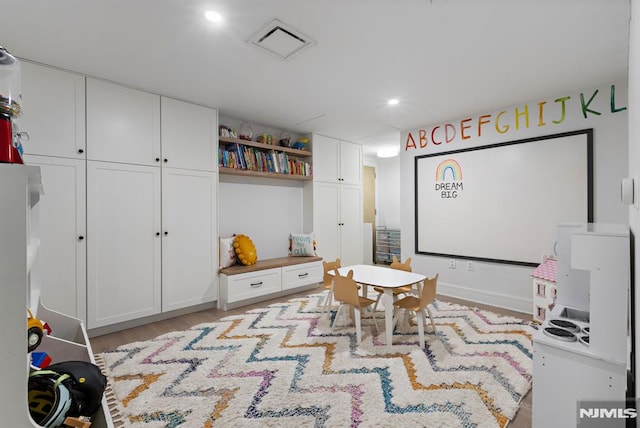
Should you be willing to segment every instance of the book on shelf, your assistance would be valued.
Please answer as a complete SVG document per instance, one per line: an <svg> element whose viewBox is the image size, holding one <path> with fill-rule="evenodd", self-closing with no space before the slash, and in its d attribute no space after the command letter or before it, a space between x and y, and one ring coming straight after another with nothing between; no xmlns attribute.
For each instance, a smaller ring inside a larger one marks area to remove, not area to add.
<svg viewBox="0 0 640 428"><path fill-rule="evenodd" d="M284 152L278 151L274 149L264 149L248 146L235 142L226 143L221 141L219 148L219 165L222 167L278 174L308 176L312 176L312 167L310 163L299 159Z"/></svg>

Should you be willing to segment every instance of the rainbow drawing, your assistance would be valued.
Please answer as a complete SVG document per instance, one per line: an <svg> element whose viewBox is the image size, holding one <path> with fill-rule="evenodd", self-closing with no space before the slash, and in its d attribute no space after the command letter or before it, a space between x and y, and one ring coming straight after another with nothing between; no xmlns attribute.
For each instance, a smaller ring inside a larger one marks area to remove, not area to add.
<svg viewBox="0 0 640 428"><path fill-rule="evenodd" d="M456 160L452 159L446 159L439 164L436 170L436 181L442 181L446 180L447 171L451 171L451 177L453 181L457 181L462 180L462 171L460 166Z"/></svg>

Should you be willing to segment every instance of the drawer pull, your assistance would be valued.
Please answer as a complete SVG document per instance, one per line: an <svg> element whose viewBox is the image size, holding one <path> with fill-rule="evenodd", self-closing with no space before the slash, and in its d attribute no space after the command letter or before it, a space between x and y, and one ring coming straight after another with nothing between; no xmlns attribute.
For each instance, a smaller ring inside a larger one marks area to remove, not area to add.
<svg viewBox="0 0 640 428"><path fill-rule="evenodd" d="M253 287L259 287L263 285L263 281L261 281L254 283L250 283L250 286Z"/></svg>
<svg viewBox="0 0 640 428"><path fill-rule="evenodd" d="M307 276L308 276L308 272L306 272L302 274L298 274L299 279L300 278L303 278Z"/></svg>

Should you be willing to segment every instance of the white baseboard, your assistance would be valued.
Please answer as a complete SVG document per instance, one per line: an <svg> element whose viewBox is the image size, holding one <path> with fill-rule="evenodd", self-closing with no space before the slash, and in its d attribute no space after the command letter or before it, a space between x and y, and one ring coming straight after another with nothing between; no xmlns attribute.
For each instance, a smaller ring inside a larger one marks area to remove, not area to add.
<svg viewBox="0 0 640 428"><path fill-rule="evenodd" d="M484 290L473 289L452 284L437 282L438 294L488 305L523 313L528 315L532 315L533 299L526 299Z"/></svg>

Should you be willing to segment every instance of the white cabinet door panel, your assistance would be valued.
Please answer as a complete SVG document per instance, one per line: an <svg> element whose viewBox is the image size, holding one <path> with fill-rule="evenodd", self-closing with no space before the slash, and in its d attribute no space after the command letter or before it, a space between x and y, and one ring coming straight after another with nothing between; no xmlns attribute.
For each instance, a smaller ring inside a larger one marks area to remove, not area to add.
<svg viewBox="0 0 640 428"><path fill-rule="evenodd" d="M37 262L40 268L34 271L32 279L40 284L41 300L48 308L84 320L86 319L86 257L85 174L85 162L82 160L26 155L24 160L30 165L40 166L46 192L41 197L39 204L40 247Z"/></svg>
<svg viewBox="0 0 640 428"><path fill-rule="evenodd" d="M160 187L161 177L160 168L98 162L87 162L87 190L88 300L88 329L160 313L161 304L161 286Z"/></svg>
<svg viewBox="0 0 640 428"><path fill-rule="evenodd" d="M217 167L217 111L213 109L165 97L161 97L161 116L162 156L163 166L174 168L183 168L207 171L215 171Z"/></svg>
<svg viewBox="0 0 640 428"><path fill-rule="evenodd" d="M87 78L87 159L92 160L116 162L144 165L160 165L160 96L140 91L97 79Z"/></svg>
<svg viewBox="0 0 640 428"><path fill-rule="evenodd" d="M321 181L338 183L339 174L339 140L321 135L314 134L312 137L313 163L313 173L314 181Z"/></svg>
<svg viewBox="0 0 640 428"><path fill-rule="evenodd" d="M344 141L340 141L340 179L341 183L345 184L362 185L362 145Z"/></svg>
<svg viewBox="0 0 640 428"><path fill-rule="evenodd" d="M313 211L314 225L314 232L316 236L317 246L317 254L327 260L334 260L340 256L339 195L339 189L337 184L325 183L320 182L313 185L314 197Z"/></svg>
<svg viewBox="0 0 640 428"><path fill-rule="evenodd" d="M84 76L24 61L22 65L22 77L23 114L19 119L20 130L29 133L29 140L22 143L26 154L33 154L85 159L85 80Z"/></svg>
<svg viewBox="0 0 640 428"><path fill-rule="evenodd" d="M361 264L363 259L362 254L362 189L358 186L348 186L342 185L340 191L340 211L341 215L340 224L340 236L341 258L342 266Z"/></svg>
<svg viewBox="0 0 640 428"><path fill-rule="evenodd" d="M167 311L217 300L217 279L216 198L216 173L168 168L163 168L163 185L162 288L162 310Z"/></svg>

